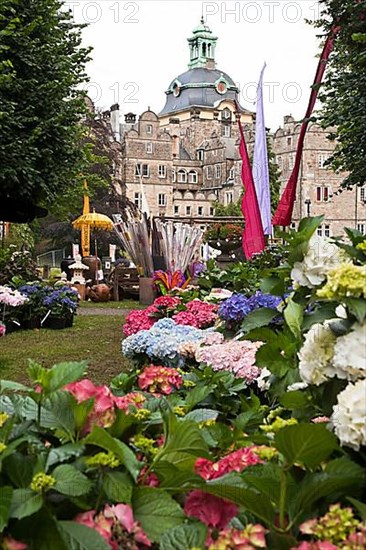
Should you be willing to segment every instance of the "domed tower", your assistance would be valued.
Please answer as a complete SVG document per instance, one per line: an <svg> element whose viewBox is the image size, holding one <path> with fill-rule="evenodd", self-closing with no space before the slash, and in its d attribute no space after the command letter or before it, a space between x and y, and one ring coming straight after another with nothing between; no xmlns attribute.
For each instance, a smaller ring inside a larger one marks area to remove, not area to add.
<svg viewBox="0 0 366 550"><path fill-rule="evenodd" d="M192 35L188 40L190 55L188 70L177 77L171 82L168 89L165 93L167 97L165 105L159 116L161 126L167 126L173 118L175 122L187 120L188 115L197 117L203 120L212 120L219 117L221 111L228 107L233 115L236 111L236 102L239 104L239 89L231 77L226 73L216 68L215 51L218 38L211 31L202 18L200 23L193 31ZM250 111L245 110L239 105L239 109L243 123L252 123L253 115Z"/></svg>

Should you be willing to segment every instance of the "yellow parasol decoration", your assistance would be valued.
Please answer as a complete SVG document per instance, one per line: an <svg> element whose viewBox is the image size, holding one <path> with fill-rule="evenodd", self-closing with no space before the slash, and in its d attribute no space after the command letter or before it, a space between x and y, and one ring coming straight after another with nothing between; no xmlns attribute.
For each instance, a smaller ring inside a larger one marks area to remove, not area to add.
<svg viewBox="0 0 366 550"><path fill-rule="evenodd" d="M92 229L100 229L109 231L113 230L113 221L108 216L101 214L95 212L94 208L92 213L90 210L89 197L87 193L87 183L85 179L84 186L85 191L84 196L83 215L76 219L72 224L75 229L81 230L81 241L82 255L83 257L90 256L90 233Z"/></svg>

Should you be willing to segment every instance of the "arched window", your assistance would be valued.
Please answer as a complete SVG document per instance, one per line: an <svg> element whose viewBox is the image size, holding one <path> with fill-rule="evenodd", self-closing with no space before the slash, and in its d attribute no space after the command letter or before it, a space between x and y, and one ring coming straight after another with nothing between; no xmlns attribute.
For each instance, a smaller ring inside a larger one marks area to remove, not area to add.
<svg viewBox="0 0 366 550"><path fill-rule="evenodd" d="M182 183L186 183L187 181L187 174L185 170L181 169L179 170L178 171L178 182Z"/></svg>
<svg viewBox="0 0 366 550"><path fill-rule="evenodd" d="M189 183L197 183L198 181L198 175L196 171L190 171L188 175L188 179Z"/></svg>
<svg viewBox="0 0 366 550"><path fill-rule="evenodd" d="M207 50L208 48L208 54L207 54L210 59L211 55L211 44L208 44Z"/></svg>
<svg viewBox="0 0 366 550"><path fill-rule="evenodd" d="M203 57L206 57L206 43L203 43L202 46L202 53Z"/></svg>

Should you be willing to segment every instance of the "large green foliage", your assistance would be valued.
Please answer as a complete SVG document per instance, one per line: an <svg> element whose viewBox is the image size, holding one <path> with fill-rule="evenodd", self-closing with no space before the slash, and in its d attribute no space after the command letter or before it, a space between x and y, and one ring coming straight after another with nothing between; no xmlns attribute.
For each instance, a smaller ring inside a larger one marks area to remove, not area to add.
<svg viewBox="0 0 366 550"><path fill-rule="evenodd" d="M83 153L76 144L80 137L80 116L85 110L83 95L76 88L86 80L84 68L88 57L89 50L81 47L81 27L73 23L71 14L63 9L61 0L3 0L0 5L0 66L2 70L0 77L0 187L2 196L23 201L51 203L57 193L68 186L79 170L79 163Z"/></svg>
<svg viewBox="0 0 366 550"><path fill-rule="evenodd" d="M366 180L366 168L364 160L366 153L366 111L365 106L366 86L365 63L366 65L365 32L365 5L363 1L347 0L321 0L322 8L321 18L315 24L328 34L333 26L339 26L334 45L334 50L329 59L328 68L320 97L323 104L318 119L324 128L332 126L338 128L329 136L337 141L336 148L331 160L332 169L350 171L349 175L345 178L344 185L364 184Z"/></svg>

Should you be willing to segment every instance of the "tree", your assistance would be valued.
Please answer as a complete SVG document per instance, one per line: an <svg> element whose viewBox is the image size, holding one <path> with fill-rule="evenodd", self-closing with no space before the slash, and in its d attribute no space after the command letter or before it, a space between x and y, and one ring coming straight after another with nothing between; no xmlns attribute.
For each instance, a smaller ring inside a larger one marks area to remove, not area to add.
<svg viewBox="0 0 366 550"><path fill-rule="evenodd" d="M320 96L322 103L322 110L316 115L323 128L335 127L334 131L330 133L329 138L336 141L336 148L328 162L335 171L348 171L349 175L345 178L343 185L349 187L353 185L363 185L366 181L366 74L365 70L366 62L366 21L365 2L358 0L321 0L322 7L321 18L314 24L328 34L334 26L338 27L334 43L334 48L329 60L326 74Z"/></svg>
<svg viewBox="0 0 366 550"><path fill-rule="evenodd" d="M12 217L14 221L28 221L38 214L36 205L50 206L60 192L64 191L75 180L84 152L78 147L81 137L80 118L86 109L83 95L78 88L86 80L85 67L90 50L81 46L81 26L73 23L71 13L63 10L61 0L2 0L0 7L0 179L0 219L8 219Z"/></svg>

